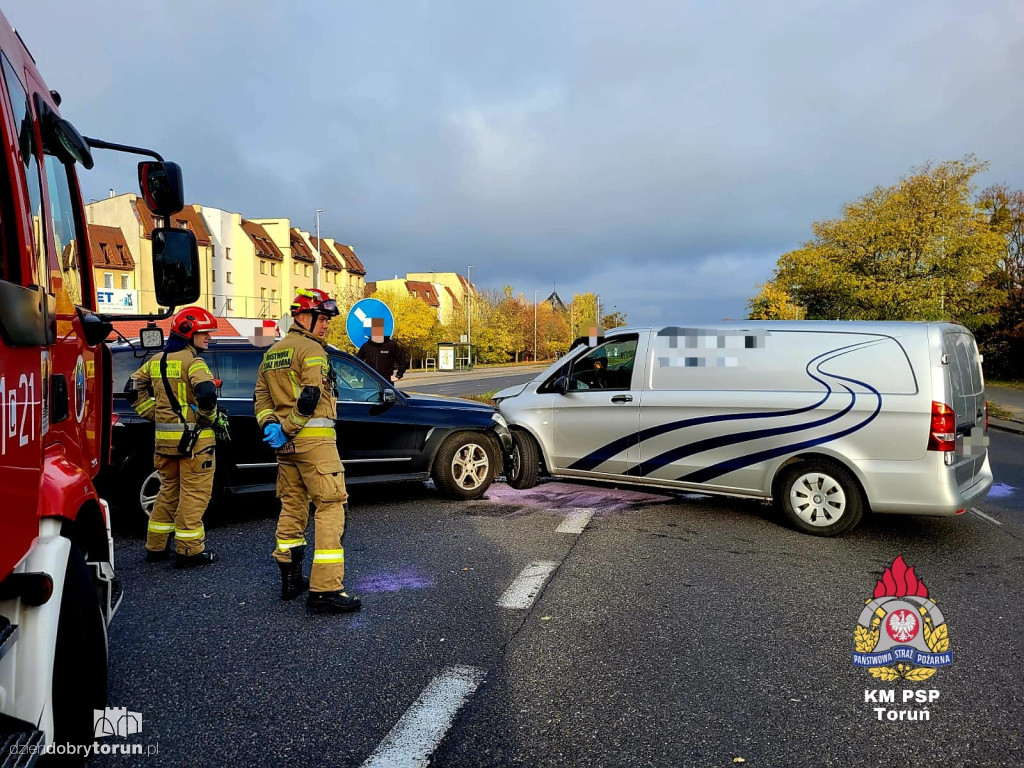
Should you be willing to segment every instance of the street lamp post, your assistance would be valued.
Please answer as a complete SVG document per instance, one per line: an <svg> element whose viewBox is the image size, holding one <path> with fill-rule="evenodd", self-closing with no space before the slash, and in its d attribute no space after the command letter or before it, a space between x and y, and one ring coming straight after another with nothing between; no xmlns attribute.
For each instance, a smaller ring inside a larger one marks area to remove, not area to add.
<svg viewBox="0 0 1024 768"><path fill-rule="evenodd" d="M472 350L471 327L471 310L472 292L471 273L472 265L468 265L467 274L467 342L468 344L467 355L470 367L472 366Z"/></svg>
<svg viewBox="0 0 1024 768"><path fill-rule="evenodd" d="M320 285L320 272L322 268L321 240L320 231L320 214L326 211L322 209L316 209L315 213L316 225L317 251L317 263L314 270L314 288L319 289Z"/></svg>
<svg viewBox="0 0 1024 768"><path fill-rule="evenodd" d="M538 305L537 303L538 291L535 289L534 312L534 363L536 363L538 358L537 353L537 313Z"/></svg>

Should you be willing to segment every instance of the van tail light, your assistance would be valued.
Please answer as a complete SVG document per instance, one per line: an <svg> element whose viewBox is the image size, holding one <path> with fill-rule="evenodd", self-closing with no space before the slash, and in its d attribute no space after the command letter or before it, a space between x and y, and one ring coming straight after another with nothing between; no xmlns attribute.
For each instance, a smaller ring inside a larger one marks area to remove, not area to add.
<svg viewBox="0 0 1024 768"><path fill-rule="evenodd" d="M987 399L985 402L985 434L987 435L989 432L989 405Z"/></svg>
<svg viewBox="0 0 1024 768"><path fill-rule="evenodd" d="M931 413L931 429L927 449L931 451L950 452L955 451L956 437L955 414L952 408L945 404L933 401Z"/></svg>

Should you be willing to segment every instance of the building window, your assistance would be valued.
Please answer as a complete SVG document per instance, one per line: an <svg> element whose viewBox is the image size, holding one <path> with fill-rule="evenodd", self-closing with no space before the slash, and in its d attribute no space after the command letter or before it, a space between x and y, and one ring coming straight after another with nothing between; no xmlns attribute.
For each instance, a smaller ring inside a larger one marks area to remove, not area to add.
<svg viewBox="0 0 1024 768"><path fill-rule="evenodd" d="M310 265L306 264L304 268L304 276L308 278L308 276L309 278L311 273L311 269Z"/></svg>
<svg viewBox="0 0 1024 768"><path fill-rule="evenodd" d="M121 275L121 279L120 281L122 290L130 290L130 279L128 275Z"/></svg>
<svg viewBox="0 0 1024 768"><path fill-rule="evenodd" d="M266 273L266 262L262 260L260 260L260 273L265 275Z"/></svg>
<svg viewBox="0 0 1024 768"><path fill-rule="evenodd" d="M227 272L226 275L226 279L227 283L231 284L233 283L232 274L231 272Z"/></svg>
<svg viewBox="0 0 1024 768"><path fill-rule="evenodd" d="M226 302L226 309L229 310L233 310L233 299L227 297Z"/></svg>
<svg viewBox="0 0 1024 768"><path fill-rule="evenodd" d="M276 263L271 263L271 276L277 276L278 272Z"/></svg>
<svg viewBox="0 0 1024 768"><path fill-rule="evenodd" d="M109 289L113 289L113 274L105 271L104 276L104 288Z"/></svg>
<svg viewBox="0 0 1024 768"><path fill-rule="evenodd" d="M217 298L215 295L212 299L212 306L215 311L217 308Z"/></svg>
<svg viewBox="0 0 1024 768"><path fill-rule="evenodd" d="M216 282L216 270L214 269L215 270L211 270L211 282Z"/></svg>
<svg viewBox="0 0 1024 768"><path fill-rule="evenodd" d="M264 287L260 289L261 291L261 299L265 300L266 298L267 289Z"/></svg>
<svg viewBox="0 0 1024 768"><path fill-rule="evenodd" d="M300 275L299 274L299 263L298 265L297 263L293 265L293 274L296 276Z"/></svg>
<svg viewBox="0 0 1024 768"><path fill-rule="evenodd" d="M231 258L231 248L226 246L225 251L225 258L228 260L232 259Z"/></svg>

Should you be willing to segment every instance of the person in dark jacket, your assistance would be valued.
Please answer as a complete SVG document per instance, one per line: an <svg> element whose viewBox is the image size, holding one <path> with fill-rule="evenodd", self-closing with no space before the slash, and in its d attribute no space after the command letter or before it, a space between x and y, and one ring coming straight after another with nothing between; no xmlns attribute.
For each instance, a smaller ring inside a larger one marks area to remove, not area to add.
<svg viewBox="0 0 1024 768"><path fill-rule="evenodd" d="M408 355L402 345L389 336L384 336L384 319L374 317L371 321L371 338L362 345L357 354L357 358L364 361L387 380L393 383L401 379L408 367L409 363Z"/></svg>

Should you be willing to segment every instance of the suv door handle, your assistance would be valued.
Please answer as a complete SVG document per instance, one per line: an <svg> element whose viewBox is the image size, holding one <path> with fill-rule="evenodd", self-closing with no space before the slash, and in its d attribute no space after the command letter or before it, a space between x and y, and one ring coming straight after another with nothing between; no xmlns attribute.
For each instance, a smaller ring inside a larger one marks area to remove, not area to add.
<svg viewBox="0 0 1024 768"><path fill-rule="evenodd" d="M627 395L617 395L612 397L611 400L612 403L626 403L634 401L632 395L625 394Z"/></svg>

